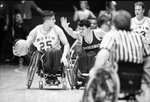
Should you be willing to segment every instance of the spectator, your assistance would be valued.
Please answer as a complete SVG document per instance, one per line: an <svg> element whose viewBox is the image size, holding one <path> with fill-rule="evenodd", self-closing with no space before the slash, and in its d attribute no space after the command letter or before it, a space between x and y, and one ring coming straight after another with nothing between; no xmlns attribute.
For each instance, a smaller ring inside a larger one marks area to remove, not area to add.
<svg viewBox="0 0 150 102"><path fill-rule="evenodd" d="M29 33L27 29L27 26L24 24L23 17L20 13L17 13L15 16L15 22L13 27L12 28L12 35L14 39L14 41L15 43L15 40L20 39L26 39L26 38ZM18 57L13 57L13 62L15 62L19 60L19 63L20 64L22 64L24 61L24 57L19 57L19 58L18 60Z"/></svg>
<svg viewBox="0 0 150 102"><path fill-rule="evenodd" d="M26 39L27 36L29 32L28 33L27 27L24 23L22 15L19 13L18 12L15 16L15 21L14 25L12 29L13 33L12 32L14 39Z"/></svg>
<svg viewBox="0 0 150 102"><path fill-rule="evenodd" d="M30 27L32 19L32 9L34 9L41 14L43 13L43 10L36 5L34 1L30 0L28 1L24 0L20 0L19 2L14 5L13 10L13 23L14 25L15 15L17 13L21 13L19 14L23 15L23 19L25 24L28 26L28 29L30 32L31 28Z"/></svg>
<svg viewBox="0 0 150 102"><path fill-rule="evenodd" d="M110 29L112 16L115 11L116 11L116 7L117 3L114 1L107 1L105 4L105 9L107 10L101 10L98 15L98 26L106 32L108 32Z"/></svg>
<svg viewBox="0 0 150 102"><path fill-rule="evenodd" d="M8 30L9 20L9 13L8 6L4 3L6 2L0 1L0 34L1 32L0 37L0 63L3 59L4 61L4 54L3 56L4 52L4 44L7 42L5 42L7 34L6 30L7 31Z"/></svg>
<svg viewBox="0 0 150 102"><path fill-rule="evenodd" d="M96 17L92 11L90 10L89 9L88 1L86 0L80 0L80 6L81 10L78 10L76 6L73 6L74 10L74 12L73 21L77 21L77 22L83 19L85 19L96 18ZM78 31L78 27L77 25L77 29Z"/></svg>

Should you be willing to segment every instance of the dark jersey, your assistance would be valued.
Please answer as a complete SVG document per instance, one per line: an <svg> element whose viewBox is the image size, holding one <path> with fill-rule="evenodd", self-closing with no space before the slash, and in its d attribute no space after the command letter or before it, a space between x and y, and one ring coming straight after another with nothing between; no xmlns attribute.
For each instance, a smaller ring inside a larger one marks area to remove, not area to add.
<svg viewBox="0 0 150 102"><path fill-rule="evenodd" d="M95 32L93 30L92 33L93 39L91 43L89 43L83 38L82 42L82 46L83 48L86 52L93 51L94 51L98 52L99 50L99 46L101 42L102 38L95 37L97 36L93 33Z"/></svg>

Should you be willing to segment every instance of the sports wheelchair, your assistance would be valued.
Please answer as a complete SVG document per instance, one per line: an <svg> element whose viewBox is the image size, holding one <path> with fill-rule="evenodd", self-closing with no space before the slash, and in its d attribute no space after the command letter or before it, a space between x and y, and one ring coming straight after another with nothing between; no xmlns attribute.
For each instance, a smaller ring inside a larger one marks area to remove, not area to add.
<svg viewBox="0 0 150 102"><path fill-rule="evenodd" d="M104 66L100 69L99 69L94 77L89 78L88 82L84 91L83 97L82 98L82 102L116 102L119 100L123 100L127 102L137 102L136 95L140 95L142 93L141 86L141 82L143 74L143 64L138 64L140 65L129 63L125 63L121 62L117 64L117 67L111 66L113 65Z"/></svg>
<svg viewBox="0 0 150 102"><path fill-rule="evenodd" d="M26 86L27 84L27 89L30 89L34 78L35 73L39 74L37 75L40 76L39 87L41 89L43 89L43 83L42 79L45 79L45 83L46 81L46 80L47 77L52 78L61 77L62 88L65 89L67 88L67 83L65 79L67 74L68 78L70 78L71 74L70 76L71 73L68 72L70 72L70 68L68 67L69 68L63 67L60 71L59 70L57 74L53 75L54 74L49 75L45 73L43 62L42 56L43 57L44 55L43 53L41 56L41 52L39 51L34 51L31 57L27 73L27 82ZM51 86L53 85L55 86L59 86L54 84L49 83L47 84L46 82L45 85ZM72 81L72 80L68 79L70 81L72 82L69 82L71 86L72 84L73 86Z"/></svg>
<svg viewBox="0 0 150 102"><path fill-rule="evenodd" d="M76 44L72 49L71 51L70 49L69 57L70 55L69 59L70 67L69 66L70 70L70 73L72 73L68 75L71 75L70 78L67 78L71 80L68 82L72 82L69 84L73 87L71 87L72 90L75 86L76 89L79 89L81 87L85 87L86 84L88 80L89 73L82 73L79 69L79 57L83 50L81 45L80 44ZM91 63L92 63L91 67L92 66L95 58L94 57Z"/></svg>

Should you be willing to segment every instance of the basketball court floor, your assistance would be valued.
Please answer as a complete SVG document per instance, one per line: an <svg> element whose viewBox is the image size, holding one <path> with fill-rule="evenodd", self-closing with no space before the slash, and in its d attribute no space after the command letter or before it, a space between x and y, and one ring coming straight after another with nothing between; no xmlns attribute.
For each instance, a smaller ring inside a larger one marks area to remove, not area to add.
<svg viewBox="0 0 150 102"><path fill-rule="evenodd" d="M81 89L75 90L77 89L72 90L69 88L69 84L67 84L68 88L66 90L62 89L61 85L57 87L58 86L50 86L52 87L46 86L44 84L44 88L42 90L40 89L39 88L39 75L38 77L36 73L33 82L33 83L30 89L27 89L26 86L26 75L28 66L27 65L22 66L16 65L0 65L0 102L78 102L80 101L83 94L83 89Z"/></svg>
<svg viewBox="0 0 150 102"><path fill-rule="evenodd" d="M77 89L71 90L67 81L67 85L68 87L66 90L62 89L62 86L50 86L52 87L46 86L44 84L44 87L41 91L41 89L39 89L39 75L38 77L36 73L31 87L32 88L28 89L26 87L26 77L28 66L26 65L12 65L2 64L4 65L0 65L0 102L80 102L81 99L83 94L84 88ZM146 98L142 97L139 102L150 102L150 101L147 101L147 98L150 98L150 92L144 95L146 95ZM123 101L119 101L117 102L121 102ZM42 82L44 83L44 81Z"/></svg>

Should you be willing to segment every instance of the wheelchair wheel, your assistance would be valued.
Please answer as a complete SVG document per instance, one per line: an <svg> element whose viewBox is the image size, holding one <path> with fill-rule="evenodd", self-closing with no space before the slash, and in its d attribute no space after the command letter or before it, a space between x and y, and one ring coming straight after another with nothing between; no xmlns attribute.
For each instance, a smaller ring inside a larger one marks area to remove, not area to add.
<svg viewBox="0 0 150 102"><path fill-rule="evenodd" d="M30 61L28 70L27 75L27 87L29 90L32 84L35 73L36 72L38 68L38 64L40 53L36 51L37 52L34 52L32 56Z"/></svg>
<svg viewBox="0 0 150 102"><path fill-rule="evenodd" d="M117 102L118 98L118 96L120 89L119 77L118 77L117 73L112 70L108 69L102 69L100 70L99 70L95 77L89 79L89 80L85 89L83 96L83 102Z"/></svg>
<svg viewBox="0 0 150 102"><path fill-rule="evenodd" d="M75 88L74 87L74 73L72 68L68 68L67 71L67 76L71 89Z"/></svg>
<svg viewBox="0 0 150 102"><path fill-rule="evenodd" d="M65 71L65 67L62 68L61 79L62 85L62 89L65 89L63 90L67 89L66 74Z"/></svg>

